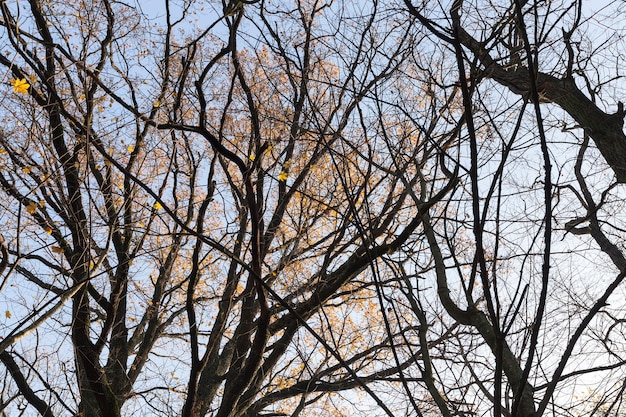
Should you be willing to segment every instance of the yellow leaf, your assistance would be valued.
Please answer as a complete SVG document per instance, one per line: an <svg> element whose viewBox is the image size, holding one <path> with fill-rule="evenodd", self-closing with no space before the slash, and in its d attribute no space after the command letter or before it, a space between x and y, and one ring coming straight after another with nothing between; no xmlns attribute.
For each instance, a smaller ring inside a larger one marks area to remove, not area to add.
<svg viewBox="0 0 626 417"><path fill-rule="evenodd" d="M23 79L11 79L10 81L13 87L14 92L20 94L26 94L28 93L28 89L30 86L25 78L21 78Z"/></svg>
<svg viewBox="0 0 626 417"><path fill-rule="evenodd" d="M63 249L57 246L51 246L51 249L53 253L55 253L60 254L64 252Z"/></svg>
<svg viewBox="0 0 626 417"><path fill-rule="evenodd" d="M155 210L159 210L163 208L163 207L160 202L155 202L153 206L153 207Z"/></svg>
<svg viewBox="0 0 626 417"><path fill-rule="evenodd" d="M5 317L8 319L10 319L12 316L11 312L7 310L5 312Z"/></svg>
<svg viewBox="0 0 626 417"><path fill-rule="evenodd" d="M50 233L51 235L53 231L51 227L49 226L45 226L44 230L45 230L46 233L50 235Z"/></svg>
<svg viewBox="0 0 626 417"><path fill-rule="evenodd" d="M286 181L288 177L288 175L285 171L281 171L277 177L279 181Z"/></svg>
<svg viewBox="0 0 626 417"><path fill-rule="evenodd" d="M27 166L23 166L25 167L22 167L21 171L25 174L30 174L31 172L31 167Z"/></svg>
<svg viewBox="0 0 626 417"><path fill-rule="evenodd" d="M249 158L250 160L251 161L255 161L255 154L250 154Z"/></svg>
<svg viewBox="0 0 626 417"><path fill-rule="evenodd" d="M36 210L37 212L38 204L35 202L30 202L26 207L27 212L30 214L35 214Z"/></svg>
<svg viewBox="0 0 626 417"><path fill-rule="evenodd" d="M134 150L134 146L132 145L130 145L127 147L128 153L132 153Z"/></svg>

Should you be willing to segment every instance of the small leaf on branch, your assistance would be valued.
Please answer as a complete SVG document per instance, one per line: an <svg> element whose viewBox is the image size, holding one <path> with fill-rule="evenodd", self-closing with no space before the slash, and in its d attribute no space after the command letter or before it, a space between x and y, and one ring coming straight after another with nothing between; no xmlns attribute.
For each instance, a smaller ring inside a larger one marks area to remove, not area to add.
<svg viewBox="0 0 626 417"><path fill-rule="evenodd" d="M10 81L12 85L14 92L18 94L27 94L29 89L30 85L25 78L21 78L23 79L11 79Z"/></svg>
<svg viewBox="0 0 626 417"><path fill-rule="evenodd" d="M35 214L36 210L37 212L38 204L35 202L30 202L26 207L27 212L30 214Z"/></svg>

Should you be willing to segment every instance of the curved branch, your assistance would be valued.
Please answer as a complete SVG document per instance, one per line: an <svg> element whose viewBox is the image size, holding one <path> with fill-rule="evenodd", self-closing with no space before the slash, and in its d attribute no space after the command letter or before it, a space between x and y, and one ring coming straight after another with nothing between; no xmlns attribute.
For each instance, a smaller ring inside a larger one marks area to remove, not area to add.
<svg viewBox="0 0 626 417"><path fill-rule="evenodd" d="M0 355L0 360L8 370L22 395L30 405L31 405L44 417L54 417L54 415L49 404L42 399L33 391L18 365L13 358L8 352L4 351Z"/></svg>
<svg viewBox="0 0 626 417"><path fill-rule="evenodd" d="M625 113L623 104L618 102L617 111L611 114L603 111L578 88L573 77L569 76L561 78L541 72L537 72L535 80L540 102L556 104L569 114L577 123L594 141L597 147L615 174L618 182L626 184L626 135L623 130ZM462 45L473 53L483 67L483 76L487 77L506 87L512 92L532 99L531 94L532 81L530 72L528 68L521 66L506 69L491 56L485 44L475 39L464 28L459 28L458 36Z"/></svg>

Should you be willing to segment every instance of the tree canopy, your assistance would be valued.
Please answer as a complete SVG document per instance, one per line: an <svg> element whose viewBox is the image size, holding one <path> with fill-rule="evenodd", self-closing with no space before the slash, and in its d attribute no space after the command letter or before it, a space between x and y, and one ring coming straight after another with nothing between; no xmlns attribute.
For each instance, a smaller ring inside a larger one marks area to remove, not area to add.
<svg viewBox="0 0 626 417"><path fill-rule="evenodd" d="M623 2L543 1L272 1L268 0L119 2L107 0L0 1L0 63L3 93L0 99L0 354L2 415L108 417L131 415L244 417L265 416L501 416L522 417L624 414L625 383L626 173L622 64L625 31Z"/></svg>

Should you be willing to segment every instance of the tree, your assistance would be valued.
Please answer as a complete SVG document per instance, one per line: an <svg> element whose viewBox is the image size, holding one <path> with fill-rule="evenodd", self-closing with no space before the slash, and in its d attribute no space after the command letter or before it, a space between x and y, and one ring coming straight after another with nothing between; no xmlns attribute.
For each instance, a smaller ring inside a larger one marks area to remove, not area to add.
<svg viewBox="0 0 626 417"><path fill-rule="evenodd" d="M394 335L385 332L373 298L375 283L359 278L373 261L394 252L407 242L421 221L409 196L427 160L434 157L436 148L402 118L389 121L379 100L397 79L414 45L410 28L390 25L377 6L351 10L348 5L294 4L292 9L264 4L246 4L228 15L200 9L204 5L165 3L163 10L148 10L112 2L54 2L2 3L4 51L0 60L12 85L2 104L6 127L0 139L5 164L1 176L9 269L2 288L7 311L0 354L7 376L2 406L10 412L20 409L45 415L118 416L129 414L252 416L267 412L296 414L328 399L328 394L360 387L390 416L393 411L367 383L397 380L397 372L413 363L413 358L390 357ZM212 16L208 24L193 21L202 16ZM404 161L392 156L402 150ZM446 193L434 194L431 204ZM328 402L323 413L333 412Z"/></svg>
<svg viewBox="0 0 626 417"><path fill-rule="evenodd" d="M593 28L593 22L607 17L618 5L611 2L599 13L590 15L583 2L504 2L490 5L457 1L435 7L405 0L407 11L439 46L443 57L456 70L449 83L463 95L463 124L456 152L448 156L461 165L460 187L446 198L446 204L423 218L424 233L435 275L432 279L438 294L408 294L417 318L423 321L425 300L434 299L445 312L441 322L465 329L432 364L447 371L429 372L439 383L427 385L443 415L462 414L493 407L494 415L537 416L547 413L569 415L576 412L577 384L598 385L592 392L612 413L622 408L623 346L614 340L623 318L624 251L621 243L623 228L620 221L624 160L623 104L619 100L620 70L607 75L604 71L617 59L621 41L611 34L604 37ZM467 375L448 382L454 369ZM616 34L623 30L616 21ZM605 28L614 28L608 18Z"/></svg>
<svg viewBox="0 0 626 417"><path fill-rule="evenodd" d="M621 282L626 274L621 225L623 105L604 106L619 89L620 72L608 73L620 38L594 43L593 14L579 2L426 3L330 2L163 2L162 6L105 1L63 1L2 2L0 65L5 68L6 93L0 105L5 128L0 133L3 237L0 296L6 312L1 328L0 357L6 375L0 406L5 414L99 416L144 415L224 416L301 415L532 415L577 413L577 384L586 384L599 408L619 415L623 367Z"/></svg>

